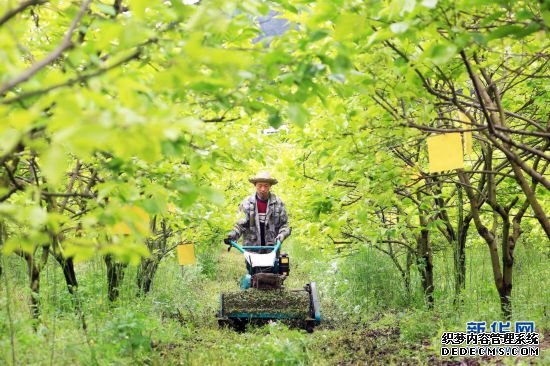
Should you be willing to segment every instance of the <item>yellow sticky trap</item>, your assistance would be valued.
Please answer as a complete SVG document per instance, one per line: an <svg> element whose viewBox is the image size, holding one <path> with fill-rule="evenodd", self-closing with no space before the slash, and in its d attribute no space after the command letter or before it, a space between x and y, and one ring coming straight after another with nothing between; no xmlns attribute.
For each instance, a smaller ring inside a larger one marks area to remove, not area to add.
<svg viewBox="0 0 550 366"><path fill-rule="evenodd" d="M177 246L177 252L178 262L180 265L195 264L196 260L194 250L194 244L181 244Z"/></svg>
<svg viewBox="0 0 550 366"><path fill-rule="evenodd" d="M464 162L462 144L462 139L460 133L448 133L427 137L428 147L429 171L432 173L448 170L463 168L464 166Z"/></svg>
<svg viewBox="0 0 550 366"><path fill-rule="evenodd" d="M473 152L473 149L472 132L470 131L466 132L463 132L463 142L464 154L469 154ZM459 120L462 121L461 126L462 129L469 129L470 125L468 124L469 120L467 116L459 110L458 114Z"/></svg>
<svg viewBox="0 0 550 366"><path fill-rule="evenodd" d="M469 132L464 132L463 134L463 138L464 154L469 154L473 152L473 144L472 137L472 133L471 131Z"/></svg>

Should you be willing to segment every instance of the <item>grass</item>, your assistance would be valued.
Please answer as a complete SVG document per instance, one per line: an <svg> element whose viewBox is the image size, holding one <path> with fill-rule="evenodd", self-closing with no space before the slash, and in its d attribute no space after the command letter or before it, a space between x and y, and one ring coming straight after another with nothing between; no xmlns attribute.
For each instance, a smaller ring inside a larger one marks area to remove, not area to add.
<svg viewBox="0 0 550 366"><path fill-rule="evenodd" d="M0 364L12 365L11 328L15 344L16 364L41 365L73 364L78 365L173 364L196 365L324 365L364 363L373 364L424 364L437 361L441 331L464 331L467 320L500 320L499 306L485 247L469 247L467 285L459 307L453 303L452 265L450 253L440 252L435 256L436 307L429 311L423 304L418 277L413 270L411 294L406 294L400 279L389 260L379 253L366 248L353 257L327 259L327 255L306 246L297 239L293 245L288 245L291 261L291 274L285 285L289 288L302 288L304 284L312 280L317 282L321 293L323 324L312 334L277 323L251 328L244 334L218 328L215 317L219 304L219 292L237 291L239 278L245 272L244 261L236 250L228 253L223 249L211 252L202 264L180 268L172 257L161 265L149 296L138 299L135 295L135 268L129 267L122 285L120 299L113 304L107 300L106 273L101 258L78 264L79 294L88 327L83 331L72 297L66 291L62 274L54 263L49 263L43 274L41 291L42 317L37 324L31 319L27 304L28 294L24 261L14 256L4 258L4 273L0 285ZM533 250L520 245L516 252L516 263L514 295L514 320L535 320L538 332L548 332L550 326L547 314L550 283L548 258ZM547 349L535 362L543 365L550 357ZM514 363L514 359L504 359L503 363ZM10 318L7 312L8 302L10 306Z"/></svg>

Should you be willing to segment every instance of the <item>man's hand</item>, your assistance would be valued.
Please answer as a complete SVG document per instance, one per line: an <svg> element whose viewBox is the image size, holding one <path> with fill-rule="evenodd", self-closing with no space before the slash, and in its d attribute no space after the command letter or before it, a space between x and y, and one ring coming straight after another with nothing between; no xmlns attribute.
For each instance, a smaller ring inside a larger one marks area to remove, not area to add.
<svg viewBox="0 0 550 366"><path fill-rule="evenodd" d="M233 231L231 231L224 240L224 243L228 245L231 244L232 241L236 241L237 239L237 234Z"/></svg>
<svg viewBox="0 0 550 366"><path fill-rule="evenodd" d="M283 243L284 239L284 236L283 235L279 235L276 237L276 241L280 241L278 242Z"/></svg>

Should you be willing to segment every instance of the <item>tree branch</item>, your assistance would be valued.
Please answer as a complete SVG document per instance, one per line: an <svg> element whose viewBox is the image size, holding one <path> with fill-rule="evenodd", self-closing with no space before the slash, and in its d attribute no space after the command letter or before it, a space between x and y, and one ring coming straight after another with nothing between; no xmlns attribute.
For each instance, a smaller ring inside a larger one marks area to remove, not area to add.
<svg viewBox="0 0 550 366"><path fill-rule="evenodd" d="M208 119L200 119L205 123L212 123L231 122L236 121L240 119L240 117L228 118L224 117L226 116L222 116L220 117Z"/></svg>
<svg viewBox="0 0 550 366"><path fill-rule="evenodd" d="M6 162L1 163L6 170L9 178L12 183L15 187L17 189L22 189L22 187L16 180L13 174L13 173L9 167L6 163Z"/></svg>
<svg viewBox="0 0 550 366"><path fill-rule="evenodd" d="M78 197L91 198L95 198L95 196L91 194L77 193L76 192L72 193L65 193L47 192L41 192L42 195L46 197Z"/></svg>
<svg viewBox="0 0 550 366"><path fill-rule="evenodd" d="M65 51L73 46L71 39L73 33L86 11L91 1L92 0L84 0L77 15L73 20L60 45L43 59L33 65L23 73L9 81L0 87L0 95L4 95L8 91L17 85L29 79L30 78L43 68L51 63L59 57Z"/></svg>
<svg viewBox="0 0 550 366"><path fill-rule="evenodd" d="M107 67L100 68L93 72L87 74L83 74L75 78L70 79L64 82L52 85L46 88L22 93L12 98L1 100L0 104L10 104L21 100L30 97L39 95L44 94L56 89L67 86L71 86L75 84L79 83L100 75L117 67L127 62L137 58L141 55L141 50L139 49L134 52L128 56L113 64Z"/></svg>
<svg viewBox="0 0 550 366"><path fill-rule="evenodd" d="M48 1L49 0L27 0L29 1L22 2L18 7L8 10L0 19L0 26L1 26L8 21L13 17L22 12L27 8L34 5L40 5Z"/></svg>
<svg viewBox="0 0 550 366"><path fill-rule="evenodd" d="M495 126L495 129L501 131L510 133L536 137L540 137L549 139L550 137L550 133L541 132L535 131L531 131L517 130L504 127L500 126Z"/></svg>

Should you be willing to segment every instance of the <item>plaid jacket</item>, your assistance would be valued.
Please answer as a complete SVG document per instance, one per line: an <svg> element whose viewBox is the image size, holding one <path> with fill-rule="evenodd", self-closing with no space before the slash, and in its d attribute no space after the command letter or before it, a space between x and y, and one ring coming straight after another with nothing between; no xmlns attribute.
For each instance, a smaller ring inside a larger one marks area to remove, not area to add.
<svg viewBox="0 0 550 366"><path fill-rule="evenodd" d="M243 245L247 246L260 245L261 241L260 234L260 226L256 201L256 192L250 196L244 199L239 206L239 210L242 214L242 216L235 225L233 229L236 234L236 239L243 235ZM265 239L266 245L274 245L277 236L281 236L283 240L290 235L291 229L288 225L288 218L284 203L274 193L269 193L268 206L267 204Z"/></svg>

